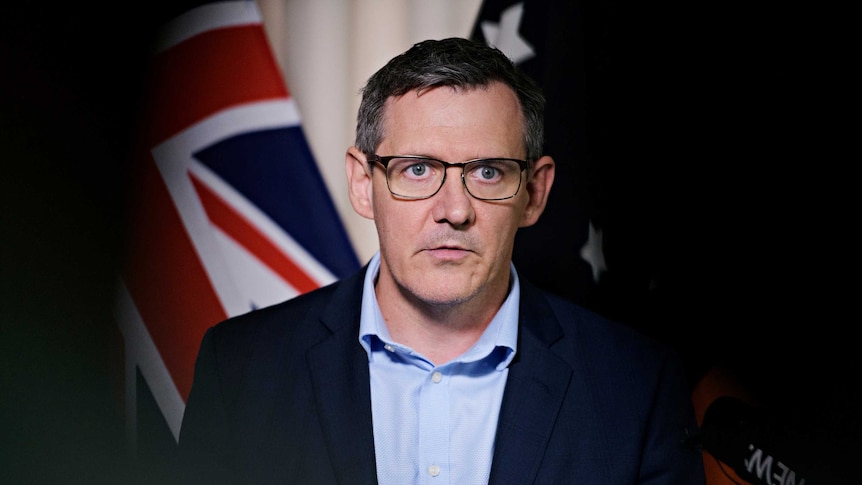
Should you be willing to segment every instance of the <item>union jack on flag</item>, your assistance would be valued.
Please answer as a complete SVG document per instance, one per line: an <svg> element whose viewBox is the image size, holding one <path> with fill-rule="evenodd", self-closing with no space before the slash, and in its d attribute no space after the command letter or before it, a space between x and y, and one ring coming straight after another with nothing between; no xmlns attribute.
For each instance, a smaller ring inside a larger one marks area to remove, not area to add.
<svg viewBox="0 0 862 485"><path fill-rule="evenodd" d="M226 318L287 299L332 282L360 266L306 141L295 102L288 91L268 43L256 2L239 0L206 4L183 13L168 25L153 58L140 144L134 154L130 211L130 235L119 294L118 318L125 345L127 431L136 436L137 377L141 375L176 441L178 437L199 343L206 329Z"/></svg>

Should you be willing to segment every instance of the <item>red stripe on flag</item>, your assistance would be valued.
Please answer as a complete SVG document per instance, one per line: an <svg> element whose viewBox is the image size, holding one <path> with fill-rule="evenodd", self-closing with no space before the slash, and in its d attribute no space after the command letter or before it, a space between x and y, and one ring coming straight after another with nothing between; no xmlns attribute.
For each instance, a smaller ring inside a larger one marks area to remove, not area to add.
<svg viewBox="0 0 862 485"><path fill-rule="evenodd" d="M208 327L226 318L226 314L188 235L166 187L158 172L152 157L136 165L136 186L140 191L131 208L132 236L128 244L129 255L124 264L124 280L139 312L184 402L191 388L195 360L202 336Z"/></svg>
<svg viewBox="0 0 862 485"><path fill-rule="evenodd" d="M258 258L299 292L305 293L321 286L305 272L253 225L212 190L190 173L192 181L208 216L212 222Z"/></svg>
<svg viewBox="0 0 862 485"><path fill-rule="evenodd" d="M148 94L153 103L150 107L149 119L158 120L146 138L152 147L191 125L219 111L231 106L268 99L287 98L289 94L278 66L271 54L267 38L260 23L243 26L217 29L197 35L166 50L155 58L153 68L153 92Z"/></svg>

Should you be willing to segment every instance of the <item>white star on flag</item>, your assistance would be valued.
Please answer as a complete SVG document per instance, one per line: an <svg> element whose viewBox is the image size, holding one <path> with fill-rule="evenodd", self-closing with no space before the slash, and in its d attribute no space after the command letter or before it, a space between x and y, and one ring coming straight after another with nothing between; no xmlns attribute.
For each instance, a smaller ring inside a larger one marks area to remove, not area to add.
<svg viewBox="0 0 862 485"><path fill-rule="evenodd" d="M581 249L580 254L583 259L589 263L592 268L593 277L595 282L598 283L600 275L607 270L602 249L602 229L596 229L592 222L589 223L589 233L588 240Z"/></svg>
<svg viewBox="0 0 862 485"><path fill-rule="evenodd" d="M535 52L530 44L525 41L518 32L524 8L523 2L511 6L502 12L499 23L487 21L481 22L482 32L488 44L498 48L516 64L523 62L535 56Z"/></svg>

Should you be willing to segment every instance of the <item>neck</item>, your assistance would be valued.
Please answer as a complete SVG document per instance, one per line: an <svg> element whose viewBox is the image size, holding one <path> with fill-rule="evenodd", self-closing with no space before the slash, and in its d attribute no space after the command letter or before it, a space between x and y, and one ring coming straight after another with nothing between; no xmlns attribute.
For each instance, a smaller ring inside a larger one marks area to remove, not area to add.
<svg viewBox="0 0 862 485"><path fill-rule="evenodd" d="M441 304L422 301L400 288L390 288L378 286L376 290L378 303L392 339L415 350L431 360L436 365L442 365L460 356L477 342L505 300L508 289L490 299L486 296L477 296L467 301L453 304Z"/></svg>

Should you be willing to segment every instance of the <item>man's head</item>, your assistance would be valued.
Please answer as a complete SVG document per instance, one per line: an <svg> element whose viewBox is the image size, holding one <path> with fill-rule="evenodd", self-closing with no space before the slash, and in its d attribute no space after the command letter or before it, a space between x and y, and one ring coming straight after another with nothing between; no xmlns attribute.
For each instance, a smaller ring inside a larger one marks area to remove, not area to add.
<svg viewBox="0 0 862 485"><path fill-rule="evenodd" d="M348 149L346 164L351 202L359 214L375 221L380 241L381 265L378 281L378 298L394 295L424 309L465 308L464 303L481 314L480 321L498 308L508 291L510 262L516 229L534 224L543 210L553 181L554 165L552 158L541 155L543 98L538 90L500 51L462 38L422 42L394 59L371 78L364 90L356 146ZM392 163L392 157L408 156L406 163ZM506 180L504 189L493 186Z"/></svg>

